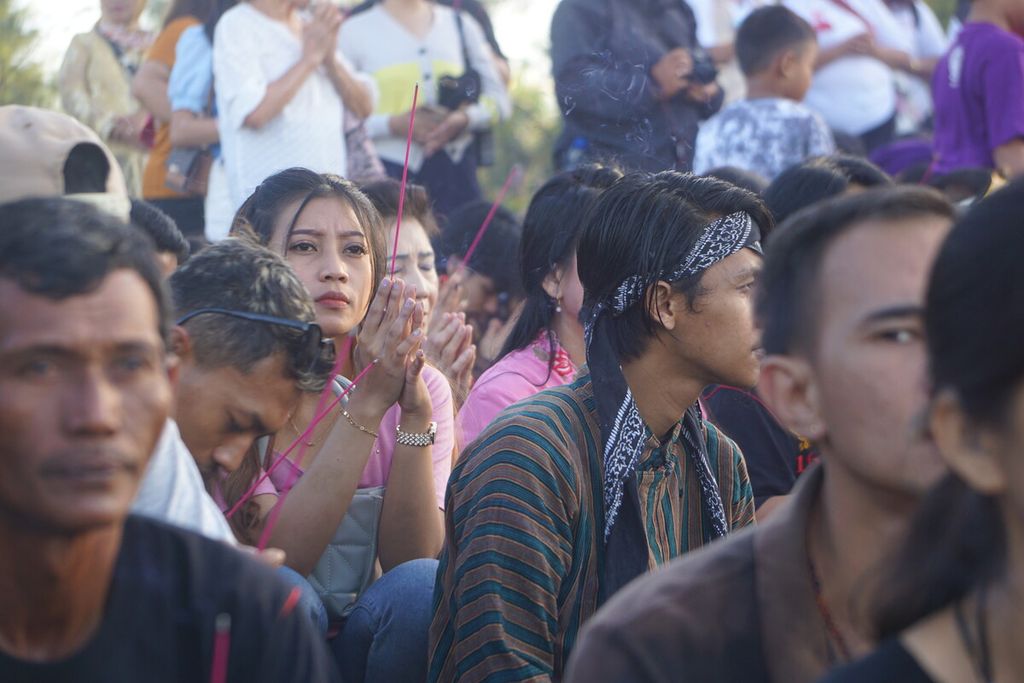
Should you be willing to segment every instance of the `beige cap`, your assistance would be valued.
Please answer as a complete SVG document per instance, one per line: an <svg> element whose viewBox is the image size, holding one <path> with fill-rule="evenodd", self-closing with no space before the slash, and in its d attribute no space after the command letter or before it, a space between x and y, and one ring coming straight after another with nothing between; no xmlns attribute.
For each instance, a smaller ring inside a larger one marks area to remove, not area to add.
<svg viewBox="0 0 1024 683"><path fill-rule="evenodd" d="M118 163L110 151L93 131L75 119L60 112L18 105L0 106L0 203L31 197L63 196L91 203L127 221L130 213L130 203L124 178ZM106 181L106 192L69 194L65 191L64 168L72 149L81 144L96 145L109 161L109 171Z"/></svg>

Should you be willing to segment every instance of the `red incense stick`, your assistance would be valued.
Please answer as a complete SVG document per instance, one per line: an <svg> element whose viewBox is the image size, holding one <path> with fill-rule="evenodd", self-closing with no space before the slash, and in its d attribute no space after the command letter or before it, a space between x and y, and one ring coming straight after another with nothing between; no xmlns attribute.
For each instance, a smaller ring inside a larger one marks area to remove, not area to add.
<svg viewBox="0 0 1024 683"><path fill-rule="evenodd" d="M516 165L510 169L509 173L494 202L464 256L462 262L462 268L467 267L471 257L481 241L483 236L493 220L499 207L500 207L512 185L520 176L522 172L520 166Z"/></svg>
<svg viewBox="0 0 1024 683"><path fill-rule="evenodd" d="M221 613L216 616L210 683L226 683L227 679L230 642L231 618L229 613Z"/></svg>
<svg viewBox="0 0 1024 683"><path fill-rule="evenodd" d="M296 447L303 446L316 428L331 412L357 385L375 365L376 360L361 371L345 390L331 401L323 411L317 413L309 425L289 447L278 456L266 470L243 495L234 506L225 513L226 517L231 518L254 494L257 489ZM330 383L326 389L330 390Z"/></svg>
<svg viewBox="0 0 1024 683"><path fill-rule="evenodd" d="M404 208L409 168L409 159L413 136L418 98L419 87L418 82L415 86L408 130L404 164L401 180L393 251L391 261L391 278L394 279L395 272L399 237Z"/></svg>

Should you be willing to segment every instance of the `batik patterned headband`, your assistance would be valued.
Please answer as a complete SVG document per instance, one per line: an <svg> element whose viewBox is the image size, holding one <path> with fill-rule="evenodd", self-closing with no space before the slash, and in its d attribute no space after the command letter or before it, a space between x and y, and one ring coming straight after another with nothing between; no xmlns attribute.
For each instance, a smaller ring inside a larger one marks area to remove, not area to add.
<svg viewBox="0 0 1024 683"><path fill-rule="evenodd" d="M658 280L673 282L702 273L716 263L746 247L751 247L760 253L760 233L753 218L747 212L736 212L708 224L681 264L674 269L660 273L657 278L634 275L627 278L610 297L610 309L614 315L620 315L640 301L647 288Z"/></svg>

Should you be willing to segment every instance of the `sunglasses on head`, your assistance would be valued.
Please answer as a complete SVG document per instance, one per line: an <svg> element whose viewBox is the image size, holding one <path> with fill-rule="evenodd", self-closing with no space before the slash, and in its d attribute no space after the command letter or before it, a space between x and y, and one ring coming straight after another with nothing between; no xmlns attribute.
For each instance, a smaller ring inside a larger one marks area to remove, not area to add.
<svg viewBox="0 0 1024 683"><path fill-rule="evenodd" d="M299 360L299 366L305 368L306 372L314 372L321 363L333 365L335 358L335 352L333 340L324 338L319 324L294 320L256 313L213 307L206 307L189 312L176 321L176 325L182 325L199 315L208 314L219 314L255 322L286 327L297 330L301 332L302 356Z"/></svg>

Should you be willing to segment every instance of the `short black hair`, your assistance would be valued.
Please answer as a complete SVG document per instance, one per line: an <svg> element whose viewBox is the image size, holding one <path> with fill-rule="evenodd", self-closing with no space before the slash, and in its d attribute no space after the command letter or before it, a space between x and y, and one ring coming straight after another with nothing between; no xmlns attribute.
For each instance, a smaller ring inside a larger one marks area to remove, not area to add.
<svg viewBox="0 0 1024 683"><path fill-rule="evenodd" d="M755 172L734 166L721 166L707 171L703 175L725 181L759 195L762 195L768 186L768 181L762 176Z"/></svg>
<svg viewBox="0 0 1024 683"><path fill-rule="evenodd" d="M785 50L798 48L807 43L816 41L816 35L813 28L803 19L795 13L781 5L771 5L757 9L750 13L737 30L735 41L735 50L741 69L745 75L751 76L765 69Z"/></svg>
<svg viewBox="0 0 1024 683"><path fill-rule="evenodd" d="M312 299L295 273L283 258L259 244L251 237L235 237L213 244L197 254L175 272L170 279L175 315L179 319L192 311L212 307L273 316L300 322L315 322L315 311ZM318 367L310 372L308 350L303 342L302 333L294 328L211 313L193 318L185 324L192 339L197 362L205 367L233 367L247 374L259 362L278 353L285 353L287 371L302 389L313 390L323 386L329 367Z"/></svg>
<svg viewBox="0 0 1024 683"><path fill-rule="evenodd" d="M157 207L150 203L140 199L131 199L130 222L147 234L153 241L158 252L174 254L179 266L188 259L191 250L188 240L184 237L173 219Z"/></svg>
<svg viewBox="0 0 1024 683"><path fill-rule="evenodd" d="M768 210L755 194L718 179L666 171L655 174L636 172L628 174L604 191L588 212L577 250L578 273L585 292L583 315L587 317L597 303L607 301L628 277L656 275L678 265L691 250L708 224L716 219L740 211L748 213L758 225L763 236L771 231L772 221ZM649 314L651 287L639 303L610 319L607 326L613 351L621 362L636 358L643 354L657 329ZM676 290L684 293L691 305L700 293L701 274L672 283Z"/></svg>
<svg viewBox="0 0 1024 683"><path fill-rule="evenodd" d="M808 334L816 325L818 314L821 268L831 245L845 233L869 221L896 221L922 216L939 216L953 220L955 208L938 192L929 188L910 186L897 186L870 190L861 194L835 198L805 209L780 226L767 242L765 259L755 298L756 317L762 330L762 346L768 354L791 354L795 352L810 352L815 334Z"/></svg>
<svg viewBox="0 0 1024 683"><path fill-rule="evenodd" d="M866 159L848 155L833 155L812 158L791 167L779 174L763 193L765 201L778 225L800 210L817 202L843 194L853 185L868 188L893 185L893 180L884 171Z"/></svg>
<svg viewBox="0 0 1024 683"><path fill-rule="evenodd" d="M518 296L523 289L519 275L518 256L522 234L522 227L515 215L505 207L499 206L490 225L484 234L466 266L476 272L492 279L497 290ZM471 245L492 206L489 202L481 200L466 204L453 211L442 228L440 241L441 251L446 259L452 256L463 257Z"/></svg>
<svg viewBox="0 0 1024 683"><path fill-rule="evenodd" d="M151 242L137 230L112 215L83 202L61 198L32 198L0 205L0 278L12 280L25 292L58 300L95 291L110 274L117 270L132 270L145 281L157 306L160 337L166 341L168 337L170 306Z"/></svg>

